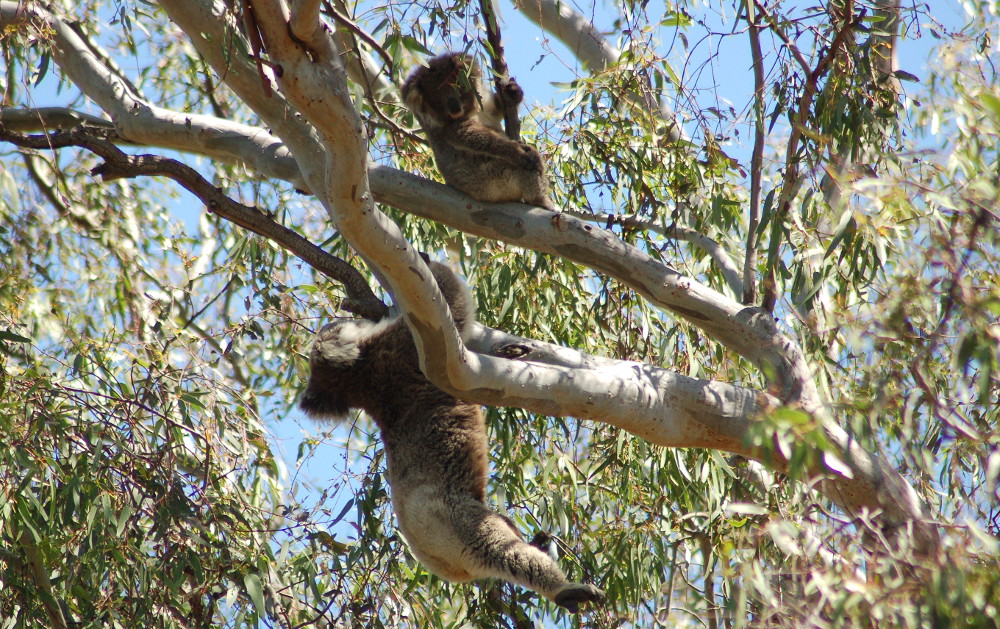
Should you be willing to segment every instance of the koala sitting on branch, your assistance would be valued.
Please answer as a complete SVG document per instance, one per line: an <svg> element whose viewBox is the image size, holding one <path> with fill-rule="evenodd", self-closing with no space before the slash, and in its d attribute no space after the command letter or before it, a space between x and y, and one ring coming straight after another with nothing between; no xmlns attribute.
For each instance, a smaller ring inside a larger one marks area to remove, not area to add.
<svg viewBox="0 0 1000 629"><path fill-rule="evenodd" d="M373 418L380 430L387 458L387 474L393 506L400 529L414 554L428 570L446 580L459 582L496 577L530 588L575 613L581 603L603 600L603 592L594 586L570 582L548 554L524 541L510 520L486 506L487 452L484 416L479 406L458 399L433 386L421 372L416 346L402 316L375 322L339 318L319 331L310 355L311 375L300 405L313 418L345 419L350 408L361 408ZM432 261L428 264L451 310L454 321L464 336L475 316L473 300L465 284L446 266Z"/></svg>
<svg viewBox="0 0 1000 629"><path fill-rule="evenodd" d="M522 202L558 211L551 199L543 160L535 147L507 138L500 129L503 112L499 96L483 87L481 70L473 58L462 53L450 53L433 58L412 72L401 88L403 100L419 120L432 148L438 168L447 183L479 201L490 202ZM519 104L523 99L523 91L512 79L503 90L505 98Z"/></svg>

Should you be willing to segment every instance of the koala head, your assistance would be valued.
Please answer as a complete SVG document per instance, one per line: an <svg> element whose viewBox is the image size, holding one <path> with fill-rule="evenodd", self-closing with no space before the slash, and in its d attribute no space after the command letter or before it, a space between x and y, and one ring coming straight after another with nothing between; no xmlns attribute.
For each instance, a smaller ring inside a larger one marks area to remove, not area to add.
<svg viewBox="0 0 1000 629"><path fill-rule="evenodd" d="M365 371L361 365L365 357L366 348L396 322L399 318L388 318L378 322L346 318L335 320L321 329L317 335L310 356L311 377L300 404L311 417L342 420L349 416L349 408L357 406L358 395L363 392Z"/></svg>
<svg viewBox="0 0 1000 629"><path fill-rule="evenodd" d="M420 119L422 124L443 125L453 122L465 120L477 114L480 108L481 71L473 58L462 53L454 53L436 57L428 61L427 65L419 67L411 74L402 87L402 95L405 103Z"/></svg>

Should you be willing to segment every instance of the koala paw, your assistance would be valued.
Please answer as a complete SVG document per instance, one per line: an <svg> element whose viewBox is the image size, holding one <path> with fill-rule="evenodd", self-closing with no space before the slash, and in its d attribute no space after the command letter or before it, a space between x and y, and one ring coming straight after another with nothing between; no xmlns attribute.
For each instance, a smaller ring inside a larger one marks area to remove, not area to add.
<svg viewBox="0 0 1000 629"><path fill-rule="evenodd" d="M510 78L502 87L502 95L505 102L519 104L523 101L524 97L523 90L514 78Z"/></svg>
<svg viewBox="0 0 1000 629"><path fill-rule="evenodd" d="M521 143L519 147L521 154L521 160L524 167L530 170L542 170L542 165L541 156L535 148L527 144Z"/></svg>
<svg viewBox="0 0 1000 629"><path fill-rule="evenodd" d="M566 586L556 594L553 600L556 604L561 606L573 613L579 613L579 604L584 603L599 603L603 601L605 596L603 591L593 586L584 584L571 583Z"/></svg>

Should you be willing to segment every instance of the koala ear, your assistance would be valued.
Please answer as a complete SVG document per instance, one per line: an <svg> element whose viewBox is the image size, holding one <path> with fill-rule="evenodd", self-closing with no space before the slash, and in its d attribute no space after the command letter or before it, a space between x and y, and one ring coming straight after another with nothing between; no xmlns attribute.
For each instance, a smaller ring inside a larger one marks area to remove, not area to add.
<svg viewBox="0 0 1000 629"><path fill-rule="evenodd" d="M359 343L368 327L367 322L345 319L336 321L323 327L315 337L310 359L311 366L315 372L317 366L326 369L347 369L360 358L361 352Z"/></svg>
<svg viewBox="0 0 1000 629"><path fill-rule="evenodd" d="M423 98L420 91L415 85L408 81L401 90L404 104L412 111L416 112L423 107Z"/></svg>

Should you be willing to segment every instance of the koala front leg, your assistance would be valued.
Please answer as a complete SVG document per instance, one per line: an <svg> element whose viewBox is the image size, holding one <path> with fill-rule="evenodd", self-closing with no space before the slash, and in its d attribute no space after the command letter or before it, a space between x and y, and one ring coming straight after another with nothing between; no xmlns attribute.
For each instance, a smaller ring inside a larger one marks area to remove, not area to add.
<svg viewBox="0 0 1000 629"><path fill-rule="evenodd" d="M580 603L599 602L605 597L603 591L591 585L570 582L552 558L545 552L526 542L506 518L492 511L471 497L460 501L451 506L451 522L456 535L464 545L461 554L465 562L465 570L474 578L494 577L509 581L533 590L572 612L578 612Z"/></svg>

